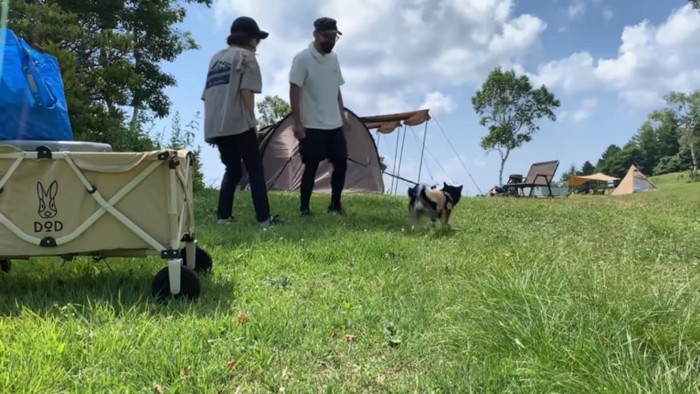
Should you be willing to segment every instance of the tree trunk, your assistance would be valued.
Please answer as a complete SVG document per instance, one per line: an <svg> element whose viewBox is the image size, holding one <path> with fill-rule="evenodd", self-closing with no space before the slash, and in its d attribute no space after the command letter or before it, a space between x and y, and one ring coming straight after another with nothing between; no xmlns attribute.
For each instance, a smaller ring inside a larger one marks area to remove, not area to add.
<svg viewBox="0 0 700 394"><path fill-rule="evenodd" d="M500 149L499 151L500 157L501 155L501 160L499 172L499 186L501 186L504 184L502 180L503 176L503 172L505 164L509 156L510 151L511 150L507 149L505 155Z"/></svg>
<svg viewBox="0 0 700 394"><path fill-rule="evenodd" d="M695 152L694 144L691 142L689 145L691 156L692 163L691 174L691 179L695 180L696 179L697 171L697 160Z"/></svg>
<svg viewBox="0 0 700 394"><path fill-rule="evenodd" d="M499 186L502 186L503 184L502 180L503 176L503 171L505 163L505 161L502 157L499 172Z"/></svg>
<svg viewBox="0 0 700 394"><path fill-rule="evenodd" d="M139 107L136 105L134 105L132 114L132 118L130 123L130 127L129 127L131 132L135 132L136 131L139 124L138 122L139 120Z"/></svg>

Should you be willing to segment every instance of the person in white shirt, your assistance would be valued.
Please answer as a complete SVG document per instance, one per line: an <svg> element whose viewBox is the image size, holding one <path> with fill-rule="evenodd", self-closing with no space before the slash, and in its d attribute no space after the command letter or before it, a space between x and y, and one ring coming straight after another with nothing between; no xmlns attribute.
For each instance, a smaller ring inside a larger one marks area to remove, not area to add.
<svg viewBox="0 0 700 394"><path fill-rule="evenodd" d="M225 173L221 183L217 214L220 225L233 221L233 206L235 189L242 176L242 161L249 175L252 201L258 223L264 227L285 222L271 215L261 156L259 150L256 128L257 124L254 109L254 94L262 92L262 81L261 72L255 56L256 48L262 40L268 37L269 33L261 30L251 17L239 17L233 23L227 40L228 48L219 51L213 55L209 65L206 82L202 98L204 102L204 138L206 142L216 146L219 151L221 160L225 167Z"/></svg>
<svg viewBox="0 0 700 394"><path fill-rule="evenodd" d="M327 159L333 164L331 202L328 208L329 213L342 213L341 197L344 186L347 168L347 147L344 132L347 122L340 87L345 83L337 56L332 50L342 33L338 30L336 20L324 16L314 22L314 41L296 55L293 59L289 75L290 85L290 102L294 124L294 134L300 142L299 152L305 166L300 189L300 206L301 216L311 215L310 200L314 186L316 171L323 160Z"/></svg>

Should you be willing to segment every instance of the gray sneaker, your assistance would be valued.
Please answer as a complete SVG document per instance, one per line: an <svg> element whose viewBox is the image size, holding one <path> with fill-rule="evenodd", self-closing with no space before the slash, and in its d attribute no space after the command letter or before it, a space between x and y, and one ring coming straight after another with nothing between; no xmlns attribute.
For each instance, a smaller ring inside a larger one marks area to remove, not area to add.
<svg viewBox="0 0 700 394"><path fill-rule="evenodd" d="M277 216L273 216L268 219L259 223L260 226L264 228L270 227L272 226L288 224L290 222L285 220L281 219Z"/></svg>
<svg viewBox="0 0 700 394"><path fill-rule="evenodd" d="M221 225L224 225L232 223L235 220L232 218L229 218L225 219L218 219L217 223Z"/></svg>

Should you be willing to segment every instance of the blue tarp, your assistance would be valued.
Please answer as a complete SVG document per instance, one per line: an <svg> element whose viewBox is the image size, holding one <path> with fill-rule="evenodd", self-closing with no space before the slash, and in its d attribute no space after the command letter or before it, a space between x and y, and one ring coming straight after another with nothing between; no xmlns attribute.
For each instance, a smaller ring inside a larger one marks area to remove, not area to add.
<svg viewBox="0 0 700 394"><path fill-rule="evenodd" d="M31 140L72 141L73 137L61 73L57 58L40 52L29 46L27 42L17 37L12 30L0 28L0 140Z"/></svg>

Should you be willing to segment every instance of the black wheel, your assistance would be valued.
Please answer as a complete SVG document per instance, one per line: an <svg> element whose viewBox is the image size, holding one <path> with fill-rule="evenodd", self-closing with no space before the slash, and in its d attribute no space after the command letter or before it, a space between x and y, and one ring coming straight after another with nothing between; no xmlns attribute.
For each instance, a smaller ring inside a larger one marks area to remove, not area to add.
<svg viewBox="0 0 700 394"><path fill-rule="evenodd" d="M183 265L181 268L181 277L180 294L172 295L170 291L170 283L168 270L167 266L158 272L154 278L152 284L152 295L159 299L165 299L169 297L179 298L194 299L198 298L201 292L201 283L199 277L194 271Z"/></svg>
<svg viewBox="0 0 700 394"><path fill-rule="evenodd" d="M11 269L11 261L9 260L1 260L0 263L0 271L5 272L9 272Z"/></svg>
<svg viewBox="0 0 700 394"><path fill-rule="evenodd" d="M195 266L194 271L200 274L210 273L212 269L213 263L212 258L208 252L201 248L197 244L196 248L195 259ZM181 257L183 260L183 265L187 265L186 247L181 249Z"/></svg>

